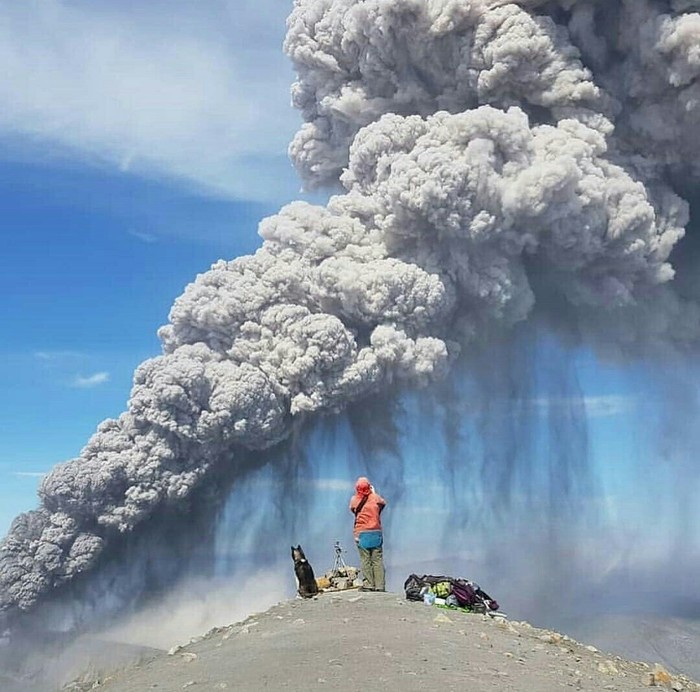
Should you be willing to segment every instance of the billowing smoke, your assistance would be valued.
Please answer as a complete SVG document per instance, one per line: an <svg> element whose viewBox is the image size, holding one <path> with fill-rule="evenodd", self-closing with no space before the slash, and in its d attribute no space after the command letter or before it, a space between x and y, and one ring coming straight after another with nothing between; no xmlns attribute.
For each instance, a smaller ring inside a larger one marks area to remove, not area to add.
<svg viewBox="0 0 700 692"><path fill-rule="evenodd" d="M671 255L683 237L690 213L675 181L696 180L700 113L700 3L689 0L547 1L461 0L295 0L285 47L299 75L291 93L305 121L290 147L291 155L306 184L338 186L326 208L296 201L260 223L261 247L254 255L217 263L188 286L171 310L169 323L159 331L164 353L137 368L128 410L117 419L103 422L78 458L55 468L40 485L41 508L16 518L0 552L0 612L8 618L33 608L52 591L93 568L122 536L137 532L156 514L186 501L220 467L247 469L249 450L269 449L289 437L296 421L344 410L352 403L396 385L415 388L441 378L462 351L539 313L561 329L572 330L618 351L694 348L699 334L700 310L693 281L676 292Z"/></svg>

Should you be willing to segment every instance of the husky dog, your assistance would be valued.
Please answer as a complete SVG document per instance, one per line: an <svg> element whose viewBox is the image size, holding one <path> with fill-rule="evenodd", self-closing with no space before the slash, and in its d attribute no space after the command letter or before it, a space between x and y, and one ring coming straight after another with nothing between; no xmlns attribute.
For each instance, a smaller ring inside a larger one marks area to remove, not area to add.
<svg viewBox="0 0 700 692"><path fill-rule="evenodd" d="M305 598L310 598L318 594L319 590L315 578L314 572L303 551L299 544L297 547L291 546L291 554L294 565L295 576L297 584L297 591L300 597Z"/></svg>

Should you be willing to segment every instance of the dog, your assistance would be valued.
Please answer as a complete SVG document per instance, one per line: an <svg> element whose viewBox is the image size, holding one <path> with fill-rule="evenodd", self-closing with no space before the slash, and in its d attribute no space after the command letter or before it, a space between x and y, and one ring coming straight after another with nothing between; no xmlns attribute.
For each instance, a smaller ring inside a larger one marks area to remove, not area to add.
<svg viewBox="0 0 700 692"><path fill-rule="evenodd" d="M300 545L296 547L291 546L291 554L294 565L295 576L297 584L297 591L300 597L305 598L311 598L317 595L319 591L313 570L304 553Z"/></svg>

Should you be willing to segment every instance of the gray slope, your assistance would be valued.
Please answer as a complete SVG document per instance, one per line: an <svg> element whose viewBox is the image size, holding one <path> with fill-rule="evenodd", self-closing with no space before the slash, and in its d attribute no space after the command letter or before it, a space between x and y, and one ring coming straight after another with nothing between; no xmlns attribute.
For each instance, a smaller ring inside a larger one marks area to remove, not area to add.
<svg viewBox="0 0 700 692"><path fill-rule="evenodd" d="M673 672L682 672L696 680L700 680L700 621L673 617L664 617L652 615L601 615L586 622L573 625L566 629L579 639L593 644L602 649L613 651L622 656L636 660L661 663Z"/></svg>
<svg viewBox="0 0 700 692"><path fill-rule="evenodd" d="M231 627L218 629L171 655L159 654L105 681L97 688L109 692L191 689L199 691L280 689L297 690L345 690L365 687L369 679L373 688L389 691L416 692L427 689L485 691L499 690L548 692L568 687L586 690L614 689L623 692L648 689L649 666L624 660L587 647L564 636L517 622L513 623L408 602L395 594L369 594L350 592L323 595L316 600L284 602ZM699 689L695 684L683 680L684 689Z"/></svg>

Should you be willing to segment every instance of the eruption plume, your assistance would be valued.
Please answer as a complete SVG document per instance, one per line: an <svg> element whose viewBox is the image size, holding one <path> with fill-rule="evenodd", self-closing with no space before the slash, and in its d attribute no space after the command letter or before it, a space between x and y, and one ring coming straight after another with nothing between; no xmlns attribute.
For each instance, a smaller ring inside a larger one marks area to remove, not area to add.
<svg viewBox="0 0 700 692"><path fill-rule="evenodd" d="M678 180L697 180L700 115L700 3L689 0L558 0L295 0L285 46L299 75L291 94L305 121L290 147L291 157L307 185L336 185L338 192L325 207L295 201L259 225L262 246L254 255L217 263L185 289L160 332L164 353L138 367L126 413L101 424L78 458L57 467L40 484L40 508L16 518L0 551L0 614L9 617L34 608L54 590L93 568L120 535L136 532L164 508L184 501L223 464L244 468L248 450L269 449L289 436L295 420L341 411L357 400L395 385L422 386L445 374L460 351L541 311L560 326L617 349L695 348L700 324L700 295L691 282L677 292L671 259L688 223L689 205L676 192Z"/></svg>

